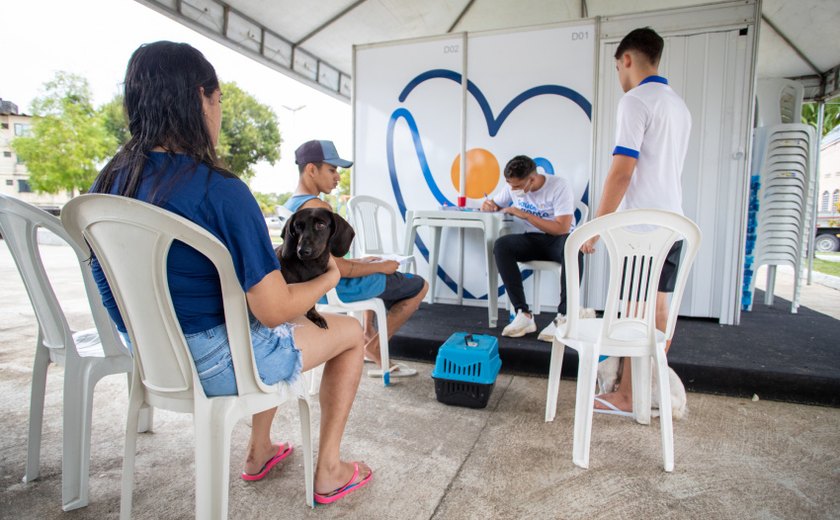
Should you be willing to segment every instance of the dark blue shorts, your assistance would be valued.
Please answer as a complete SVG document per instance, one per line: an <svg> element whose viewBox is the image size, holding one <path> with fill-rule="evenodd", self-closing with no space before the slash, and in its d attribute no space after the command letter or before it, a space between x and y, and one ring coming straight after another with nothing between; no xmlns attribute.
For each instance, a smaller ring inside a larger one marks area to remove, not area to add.
<svg viewBox="0 0 840 520"><path fill-rule="evenodd" d="M386 276L386 285L384 291L377 297L382 299L387 309L390 309L397 302L413 297L420 293L425 282L422 277L400 272L396 272Z"/></svg>

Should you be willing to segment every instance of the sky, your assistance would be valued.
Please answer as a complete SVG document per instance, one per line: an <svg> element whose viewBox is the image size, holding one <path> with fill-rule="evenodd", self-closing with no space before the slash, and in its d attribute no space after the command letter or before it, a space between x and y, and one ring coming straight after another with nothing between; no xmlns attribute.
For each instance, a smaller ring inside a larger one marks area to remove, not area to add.
<svg viewBox="0 0 840 520"><path fill-rule="evenodd" d="M57 71L65 71L81 75L88 80L97 106L107 102L120 92L126 65L131 54L142 43L164 40L189 43L201 51L214 66L221 81L234 81L259 101L272 107L277 115L282 138L281 159L272 166L267 163L258 164L250 187L255 191L280 193L293 191L298 178L293 149L308 139L326 139L334 141L341 156L352 160L352 113L350 104L332 97L254 61L133 0L14 0L4 2L0 12L0 47L2 54L0 73L0 98L17 104L20 111L30 113L31 101L43 93L43 84L52 79Z"/></svg>

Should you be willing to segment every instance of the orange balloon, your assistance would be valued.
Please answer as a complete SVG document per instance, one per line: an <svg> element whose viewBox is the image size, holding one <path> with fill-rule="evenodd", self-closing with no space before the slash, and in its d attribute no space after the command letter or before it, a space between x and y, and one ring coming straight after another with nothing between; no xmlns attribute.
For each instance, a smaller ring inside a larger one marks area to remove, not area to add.
<svg viewBox="0 0 840 520"><path fill-rule="evenodd" d="M492 153L485 149L479 148L474 148L467 151L466 190L466 197L474 199L481 199L495 189L500 177L500 169L498 161ZM460 194L460 154L458 154L453 161L451 168L451 176L453 185Z"/></svg>

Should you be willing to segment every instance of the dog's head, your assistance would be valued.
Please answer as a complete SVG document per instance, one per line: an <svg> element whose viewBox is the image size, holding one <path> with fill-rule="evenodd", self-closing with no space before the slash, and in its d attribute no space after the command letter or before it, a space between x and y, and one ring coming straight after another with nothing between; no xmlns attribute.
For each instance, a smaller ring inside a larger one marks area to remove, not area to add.
<svg viewBox="0 0 840 520"><path fill-rule="evenodd" d="M293 247L296 256L302 260L318 258L329 248L329 252L335 256L343 256L348 253L355 233L349 223L340 216L330 210L322 208L306 208L297 211L288 219L283 229L284 247Z"/></svg>

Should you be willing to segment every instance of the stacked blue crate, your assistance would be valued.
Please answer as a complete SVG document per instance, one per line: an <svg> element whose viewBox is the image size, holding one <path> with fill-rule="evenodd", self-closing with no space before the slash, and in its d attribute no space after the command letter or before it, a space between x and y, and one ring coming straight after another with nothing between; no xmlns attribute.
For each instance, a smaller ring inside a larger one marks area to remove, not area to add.
<svg viewBox="0 0 840 520"><path fill-rule="evenodd" d="M761 185L760 175L751 175L750 192L748 212L748 219L745 252L744 272L742 290L742 310L747 311L751 310L753 294L750 289L754 272L753 268L754 260L753 250L755 246L757 235L759 200L759 193Z"/></svg>

